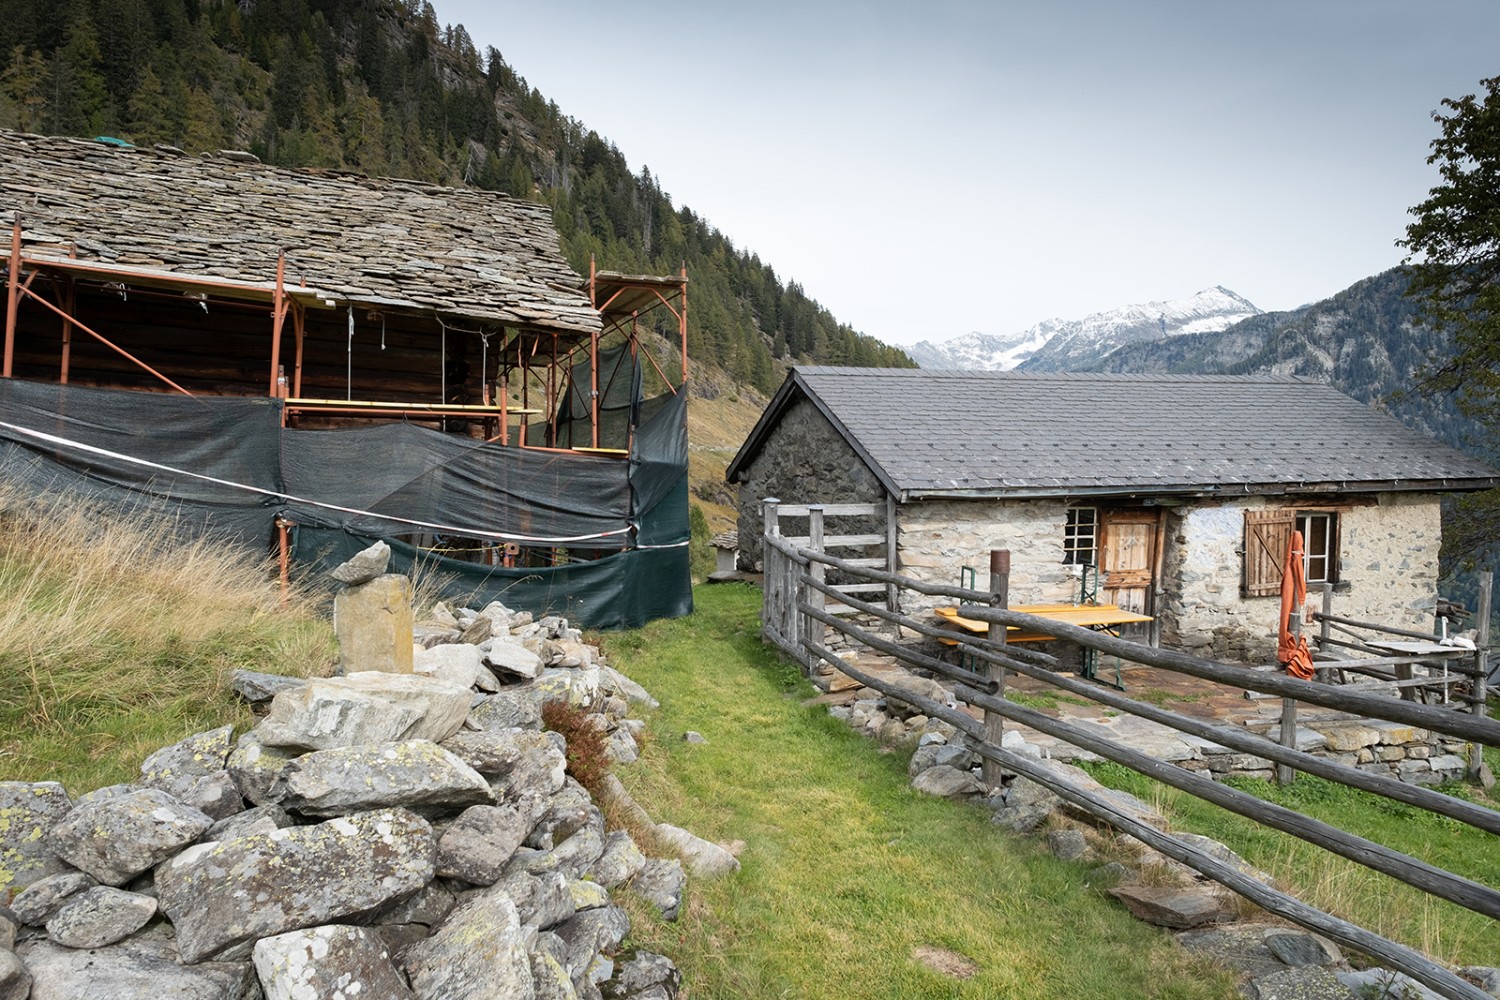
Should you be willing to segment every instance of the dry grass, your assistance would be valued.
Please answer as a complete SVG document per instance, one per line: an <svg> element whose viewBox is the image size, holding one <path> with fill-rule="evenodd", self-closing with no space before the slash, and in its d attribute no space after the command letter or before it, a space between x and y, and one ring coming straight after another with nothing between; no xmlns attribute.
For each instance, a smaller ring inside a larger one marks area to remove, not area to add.
<svg viewBox="0 0 1500 1000"><path fill-rule="evenodd" d="M61 780L75 790L130 778L147 752L191 733L231 721L248 721L248 713L226 688L231 670L244 668L300 675L327 672L334 648L318 596L295 591L285 611L271 564L252 552L219 542L183 539L179 526L159 515L108 516L72 498L35 498L0 490L0 779Z"/></svg>

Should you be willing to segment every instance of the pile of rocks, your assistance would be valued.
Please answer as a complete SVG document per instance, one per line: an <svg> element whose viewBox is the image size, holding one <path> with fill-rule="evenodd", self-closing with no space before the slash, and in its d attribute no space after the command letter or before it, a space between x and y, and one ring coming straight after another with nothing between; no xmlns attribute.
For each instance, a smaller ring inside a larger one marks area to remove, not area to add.
<svg viewBox="0 0 1500 1000"><path fill-rule="evenodd" d="M0 784L0 1000L232 1000L309 998L454 1000L491 998L672 1000L681 978L668 958L619 952L631 922L610 893L633 889L675 920L686 880L682 861L647 858L626 830L606 830L602 811L565 771L565 738L540 728L542 704L557 698L590 712L618 760L633 758L640 722L626 718L631 702L651 703L648 693L611 667L562 619L538 619L493 604L479 611L441 609L406 642L415 673L360 671L319 681L240 673L236 689L270 707L257 726L234 739L231 726L199 734L149 756L136 781L71 798L57 782ZM665 824L682 837L684 858L722 850ZM351 585L354 590L382 579L378 570Z"/></svg>

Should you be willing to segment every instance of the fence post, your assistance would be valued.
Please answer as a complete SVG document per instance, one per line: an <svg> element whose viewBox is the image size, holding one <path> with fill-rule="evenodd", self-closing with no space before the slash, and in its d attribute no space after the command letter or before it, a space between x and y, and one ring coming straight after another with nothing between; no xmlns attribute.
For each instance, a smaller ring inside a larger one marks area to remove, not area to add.
<svg viewBox="0 0 1500 1000"><path fill-rule="evenodd" d="M825 546L824 518L825 506L820 504L809 505L809 550L819 555L823 554ZM809 615L803 622L805 634L820 645L825 643L827 626ZM807 604L821 611L826 610L826 595L815 587L807 587ZM808 576L819 585L826 581L827 566L823 563L813 560L808 567ZM814 654L808 653L806 663L807 673L811 673L815 660Z"/></svg>
<svg viewBox="0 0 1500 1000"><path fill-rule="evenodd" d="M990 552L989 606L1008 609L1008 598L1011 555L1009 550L997 549ZM1004 717L987 709L984 714L985 741L998 749L1002 744L1004 732ZM997 762L985 757L982 764L982 779L989 788L999 788L1002 783L1002 769ZM986 676L997 683L996 697L1005 699L1006 670L1004 666L986 660ZM988 627L987 640L995 646L1002 647L1006 644L1007 625L991 622Z"/></svg>
<svg viewBox="0 0 1500 1000"><path fill-rule="evenodd" d="M1487 691L1488 647L1493 587L1493 572L1487 571L1480 574L1480 590L1476 617L1475 658L1477 673L1473 686L1473 713L1480 717L1485 717L1487 706ZM1470 780L1479 781L1483 772L1483 744L1477 741L1471 743L1467 775Z"/></svg>
<svg viewBox="0 0 1500 1000"><path fill-rule="evenodd" d="M781 596L778 592L782 581L779 560L781 553L763 542L762 549L763 593L762 622L764 627L781 632ZM773 496L762 499L763 527L763 539L779 534L777 509L781 501Z"/></svg>
<svg viewBox="0 0 1500 1000"><path fill-rule="evenodd" d="M1283 696L1280 729L1280 744L1284 747L1295 749L1295 734L1297 722L1296 700ZM1301 639L1303 626L1303 608L1294 608L1287 625L1295 643ZM1296 772L1291 766L1279 762L1275 768L1275 777L1278 785L1289 785L1295 780Z"/></svg>
<svg viewBox="0 0 1500 1000"><path fill-rule="evenodd" d="M886 516L886 571L894 575L898 570L898 560L897 556L898 544L896 501L893 494L887 493L885 506ZM900 590L894 583L888 583L886 589L887 609L893 613L900 613Z"/></svg>

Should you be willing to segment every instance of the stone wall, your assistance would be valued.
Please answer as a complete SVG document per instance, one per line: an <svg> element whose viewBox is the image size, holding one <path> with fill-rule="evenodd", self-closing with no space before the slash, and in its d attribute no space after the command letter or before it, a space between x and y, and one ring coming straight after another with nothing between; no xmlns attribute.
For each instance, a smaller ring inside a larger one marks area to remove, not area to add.
<svg viewBox="0 0 1500 1000"><path fill-rule="evenodd" d="M1244 511L1278 506L1258 497L1224 503L1180 508L1169 515L1163 570L1165 597L1160 608L1162 643L1214 658L1266 662L1274 657L1278 596L1242 597ZM1374 505L1341 508L1339 578L1332 601L1334 614L1409 628L1430 628L1437 586L1441 526L1440 503L1433 495L1379 494ZM1309 593L1309 607L1321 609L1321 593Z"/></svg>
<svg viewBox="0 0 1500 1000"><path fill-rule="evenodd" d="M756 568L761 559L761 535L763 530L762 499L774 496L787 503L884 503L886 493L880 481L831 423L807 399L799 399L787 408L748 469L748 478L740 485L738 530L741 568ZM839 519L837 533L869 534L884 531L884 516L877 519ZM806 534L805 520L783 533ZM848 557L857 553L842 551L835 554Z"/></svg>
<svg viewBox="0 0 1500 1000"><path fill-rule="evenodd" d="M977 590L988 588L989 552L993 549L1011 549L1010 601L1014 604L1046 603L1076 600L1080 581L1074 567L1063 565L1063 538L1067 504L1061 500L937 500L908 503L898 507L898 564L903 574L927 582L959 585L961 567L974 568ZM903 611L953 604L952 600L903 593Z"/></svg>

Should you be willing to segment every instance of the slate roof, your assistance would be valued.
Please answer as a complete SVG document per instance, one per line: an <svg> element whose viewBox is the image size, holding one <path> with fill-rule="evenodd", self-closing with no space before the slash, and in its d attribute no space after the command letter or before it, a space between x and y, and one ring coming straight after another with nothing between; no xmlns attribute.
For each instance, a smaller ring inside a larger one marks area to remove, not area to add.
<svg viewBox="0 0 1500 1000"><path fill-rule="evenodd" d="M1420 434L1321 383L1300 377L1256 376L1098 375L825 367L795 367L728 469L730 481L741 481L781 413L798 398L808 397L860 454L891 492L903 500L928 495L1064 496L1176 492L1263 493L1306 489L1349 491L1425 489L1472 490L1500 485L1500 471Z"/></svg>
<svg viewBox="0 0 1500 1000"><path fill-rule="evenodd" d="M549 208L490 192L330 171L281 169L225 155L193 157L167 149L122 148L98 142L0 131L0 210L6 223L21 212L24 254L65 258L75 242L80 259L154 272L171 272L262 284L274 281L278 250L287 250L289 284L305 284L339 300L562 332L591 333L601 326L582 279L564 260Z"/></svg>

